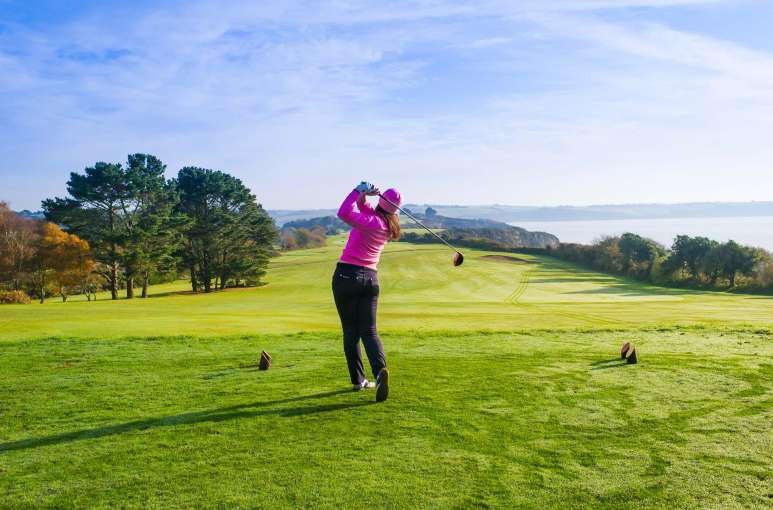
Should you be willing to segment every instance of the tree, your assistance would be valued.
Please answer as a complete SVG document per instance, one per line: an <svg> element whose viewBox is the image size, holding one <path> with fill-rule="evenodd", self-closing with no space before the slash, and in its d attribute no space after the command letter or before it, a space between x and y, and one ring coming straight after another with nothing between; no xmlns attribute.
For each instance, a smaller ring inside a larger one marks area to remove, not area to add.
<svg viewBox="0 0 773 510"><path fill-rule="evenodd" d="M757 279L759 287L768 288L773 288L773 254L766 252L761 253L761 254L757 272Z"/></svg>
<svg viewBox="0 0 773 510"><path fill-rule="evenodd" d="M636 269L636 266L644 265L644 274L648 278L652 271L654 264L658 257L664 255L665 251L662 247L653 241L631 233L626 233L621 236L619 243L619 248L623 258L623 273L628 274L631 269Z"/></svg>
<svg viewBox="0 0 773 510"><path fill-rule="evenodd" d="M21 291L30 262L35 252L36 224L34 220L23 218L15 214L4 202L0 202L0 283L9 282L12 290Z"/></svg>
<svg viewBox="0 0 773 510"><path fill-rule="evenodd" d="M705 261L709 254L718 244L717 242L704 237L692 237L685 235L680 235L675 238L671 251L667 261L667 266L675 270L679 269L684 270L685 268L693 279L698 279L702 272L702 268L706 266Z"/></svg>
<svg viewBox="0 0 773 510"><path fill-rule="evenodd" d="M245 203L238 213L236 221L221 237L219 256L217 263L217 279L221 290L225 288L229 281L238 286L243 282L248 285L257 284L264 274L270 257L273 253L273 245L277 236L276 228L273 220L261 206L255 203L255 197L251 195L251 200Z"/></svg>
<svg viewBox="0 0 773 510"><path fill-rule="evenodd" d="M732 289L736 284L736 278L739 273L747 276L753 273L757 259L757 254L750 248L741 245L731 240L719 246L719 252L720 268L721 274L727 278Z"/></svg>
<svg viewBox="0 0 773 510"><path fill-rule="evenodd" d="M282 230L293 228L305 228L311 230L317 227L322 227L325 231L327 235L336 235L343 231L347 231L351 228L347 224L335 216L328 216L324 217L319 217L301 220L296 220L288 222L282 225Z"/></svg>
<svg viewBox="0 0 773 510"><path fill-rule="evenodd" d="M13 230L12 222L13 218L13 213L5 202L0 202L0 283L12 280L12 266L9 240L11 239Z"/></svg>
<svg viewBox="0 0 773 510"><path fill-rule="evenodd" d="M294 250L299 248L296 235L296 228L290 227L281 229L279 244L280 242L280 247L283 251L287 251Z"/></svg>
<svg viewBox="0 0 773 510"><path fill-rule="evenodd" d="M210 292L213 286L223 288L230 280L239 283L243 278L255 283L264 272L277 234L274 222L239 179L222 172L194 167L181 168L175 183L179 199L177 211L187 216L187 224L184 233L185 239L183 251L183 258L190 272L192 290L196 293L202 285L205 292Z"/></svg>
<svg viewBox="0 0 773 510"><path fill-rule="evenodd" d="M425 211L425 216L429 218L430 217L435 216L437 215L437 211L433 208L431 207L427 207Z"/></svg>
<svg viewBox="0 0 773 510"><path fill-rule="evenodd" d="M155 156L140 153L129 155L126 166L100 162L84 170L84 174L71 173L68 183L69 198L57 198L44 201L43 208L47 219L66 225L68 229L89 242L96 258L107 269L103 275L108 282L113 300L118 298L119 278L124 277L127 298L134 298L135 279L142 278L143 297L147 296L147 288L150 274L160 268L173 265L172 254L178 246L180 217L173 214L177 199L173 185L164 179L165 165Z"/></svg>
<svg viewBox="0 0 773 510"><path fill-rule="evenodd" d="M139 154L128 155L127 176L135 206L126 212L128 235L126 264L127 298L133 297L134 277L139 276L142 280L142 297L147 298L149 281L152 273L175 266L174 254L181 242L181 230L185 223L185 218L174 210L178 200L174 183L165 181L164 174L166 166L155 155Z"/></svg>
<svg viewBox="0 0 773 510"><path fill-rule="evenodd" d="M623 258L620 249L620 237L607 236L597 241L590 249L589 259L581 262L592 266L611 273L621 273L623 270L622 260Z"/></svg>
<svg viewBox="0 0 773 510"><path fill-rule="evenodd" d="M706 277L712 286L714 286L722 273L723 260L722 247L719 243L715 243L712 247L701 260L699 271Z"/></svg>
<svg viewBox="0 0 773 510"><path fill-rule="evenodd" d="M36 223L37 240L35 244L36 251L31 263L31 279L41 303L45 301L49 289L53 288L61 295L62 299L66 301L71 289L81 284L94 269L94 262L89 256L89 244L75 235L66 233L58 226L52 223L40 221Z"/></svg>
<svg viewBox="0 0 773 510"><path fill-rule="evenodd" d="M42 206L46 219L61 224L67 225L68 229L87 241L92 248L94 257L107 269L103 274L108 282L113 300L118 299L119 271L128 240L125 212L131 199L131 188L122 165L102 162L98 162L92 167L87 167L82 174L71 172L67 187L70 197L44 200Z"/></svg>
<svg viewBox="0 0 773 510"><path fill-rule="evenodd" d="M310 229L301 227L283 227L280 233L280 248L285 251L315 247L321 247L326 245L326 240L327 232L324 226L317 225Z"/></svg>

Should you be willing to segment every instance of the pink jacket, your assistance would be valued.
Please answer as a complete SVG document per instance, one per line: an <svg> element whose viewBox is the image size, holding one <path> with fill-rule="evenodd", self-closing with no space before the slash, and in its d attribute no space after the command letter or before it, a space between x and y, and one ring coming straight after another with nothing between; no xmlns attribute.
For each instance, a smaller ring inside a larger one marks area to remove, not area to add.
<svg viewBox="0 0 773 510"><path fill-rule="evenodd" d="M353 190L341 204L337 216L352 227L347 243L340 258L341 262L365 267L376 270L383 249L389 238L389 228L387 222L381 215L377 214L372 206L368 204L364 197L360 200L358 191Z"/></svg>

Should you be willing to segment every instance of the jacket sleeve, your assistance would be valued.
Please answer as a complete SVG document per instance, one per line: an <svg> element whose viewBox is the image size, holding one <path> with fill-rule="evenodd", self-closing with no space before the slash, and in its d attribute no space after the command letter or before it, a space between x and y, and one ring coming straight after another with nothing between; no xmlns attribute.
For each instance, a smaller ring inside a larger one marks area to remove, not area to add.
<svg viewBox="0 0 773 510"><path fill-rule="evenodd" d="M383 230L382 224L378 217L373 213L364 211L359 213L355 209L357 206L357 201L360 195L358 191L354 190L346 197L340 207L337 216L343 221L353 227L365 230Z"/></svg>
<svg viewBox="0 0 773 510"><path fill-rule="evenodd" d="M367 201L366 195L362 194L358 198L356 202L357 207L361 213L375 214L374 208Z"/></svg>

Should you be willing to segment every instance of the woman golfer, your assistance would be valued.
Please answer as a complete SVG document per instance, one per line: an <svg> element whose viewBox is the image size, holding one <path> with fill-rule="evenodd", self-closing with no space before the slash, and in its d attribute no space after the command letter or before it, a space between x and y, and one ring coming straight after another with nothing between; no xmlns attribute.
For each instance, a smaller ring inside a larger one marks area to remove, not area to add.
<svg viewBox="0 0 773 510"><path fill-rule="evenodd" d="M398 240L400 236L400 227L397 209L401 203L401 195L396 189L390 189L383 193L375 210L365 198L381 194L372 184L362 182L344 199L337 216L352 227L348 240L333 275L332 286L335 301L343 330L344 350L353 389L357 391L375 386L365 376L359 345L361 339L369 361L372 372L376 379L376 401L381 402L387 398L389 390L388 372L383 347L377 332L376 321L379 286L377 268L381 252L388 240Z"/></svg>

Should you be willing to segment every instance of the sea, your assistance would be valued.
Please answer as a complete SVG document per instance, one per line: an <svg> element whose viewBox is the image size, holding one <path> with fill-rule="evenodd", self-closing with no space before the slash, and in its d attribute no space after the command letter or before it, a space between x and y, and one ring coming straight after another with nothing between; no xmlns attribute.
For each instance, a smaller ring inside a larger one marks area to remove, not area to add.
<svg viewBox="0 0 773 510"><path fill-rule="evenodd" d="M561 242L581 243L588 244L606 235L618 235L629 231L654 240L669 248L677 235L684 234L692 236L702 236L719 241L734 240L739 243L764 248L773 252L773 216L757 216L751 217L672 218L668 219L638 219L575 221L543 221L513 222L509 224L533 231L541 231L550 233L558 237Z"/></svg>

